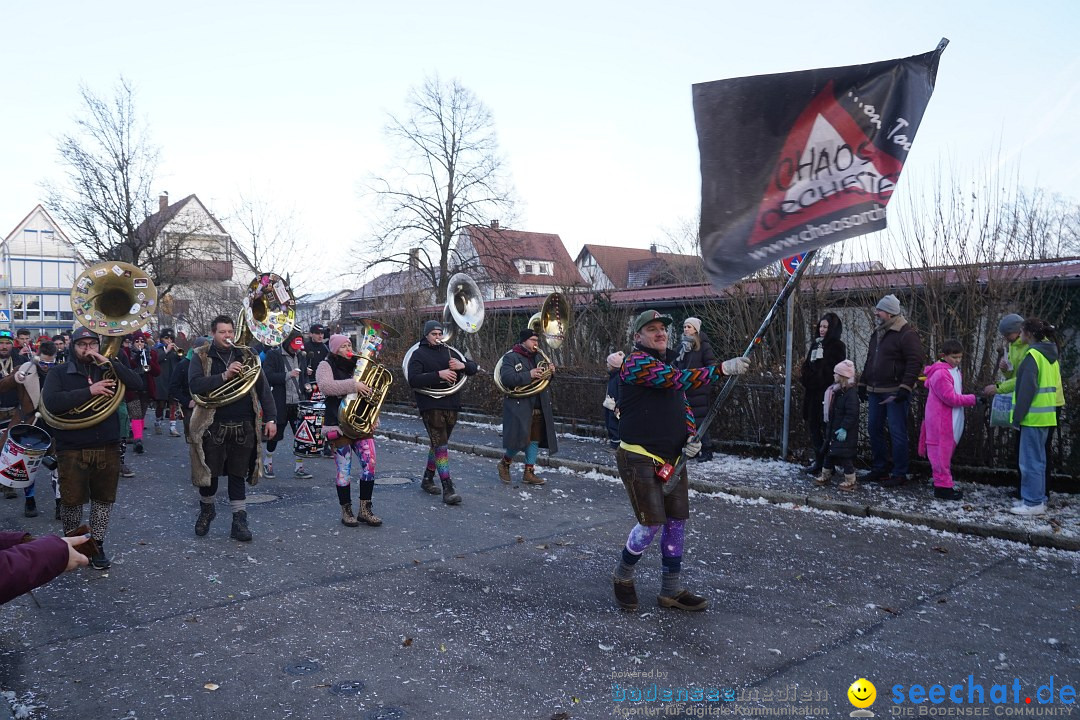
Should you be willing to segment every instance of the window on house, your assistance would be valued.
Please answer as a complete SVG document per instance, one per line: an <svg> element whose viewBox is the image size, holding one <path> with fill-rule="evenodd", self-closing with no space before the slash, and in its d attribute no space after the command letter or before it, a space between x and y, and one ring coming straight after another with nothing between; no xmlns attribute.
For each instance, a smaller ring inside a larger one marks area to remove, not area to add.
<svg viewBox="0 0 1080 720"><path fill-rule="evenodd" d="M42 315L44 321L58 321L60 318L61 296L57 295L46 295L42 297L43 302Z"/></svg>
<svg viewBox="0 0 1080 720"><path fill-rule="evenodd" d="M534 274L534 266L530 263L525 263L524 266L524 274Z"/></svg>
<svg viewBox="0 0 1080 720"><path fill-rule="evenodd" d="M57 262L42 262L42 288L57 288L61 287L59 274L60 264Z"/></svg>
<svg viewBox="0 0 1080 720"><path fill-rule="evenodd" d="M41 319L41 295L25 295L25 319L31 321L36 321Z"/></svg>
<svg viewBox="0 0 1080 720"><path fill-rule="evenodd" d="M321 321L327 321L331 320L331 311L328 309L326 309L321 312Z"/></svg>
<svg viewBox="0 0 1080 720"><path fill-rule="evenodd" d="M22 295L11 295L11 302L12 320L25 320L25 314L24 299Z"/></svg>
<svg viewBox="0 0 1080 720"><path fill-rule="evenodd" d="M74 284L74 280L76 275L75 269L76 267L74 263L64 262L58 263L58 271L59 275L58 280L58 287L70 287Z"/></svg>
<svg viewBox="0 0 1080 720"><path fill-rule="evenodd" d="M11 270L11 281L13 287L21 287L25 286L25 275L23 261L21 260L10 260Z"/></svg>
<svg viewBox="0 0 1080 720"><path fill-rule="evenodd" d="M28 260L23 261L24 271L24 287L42 287L42 264L40 261Z"/></svg>

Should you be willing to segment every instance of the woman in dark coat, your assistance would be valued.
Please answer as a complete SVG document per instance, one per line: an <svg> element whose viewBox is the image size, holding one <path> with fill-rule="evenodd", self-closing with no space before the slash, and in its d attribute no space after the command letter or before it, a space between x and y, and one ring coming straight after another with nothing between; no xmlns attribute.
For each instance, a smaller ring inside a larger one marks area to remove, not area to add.
<svg viewBox="0 0 1080 720"><path fill-rule="evenodd" d="M681 343L675 365L680 369L685 370L715 365L715 356L707 337L701 331L701 321L695 317L689 317L684 322ZM709 411L711 386L706 384L699 387L686 390L686 396L698 427ZM713 450L707 434L702 439L702 450L697 457L698 463L713 459Z"/></svg>
<svg viewBox="0 0 1080 720"><path fill-rule="evenodd" d="M814 459L813 464L804 469L808 474L816 474L821 471L824 459L822 448L824 442L823 411L822 405L826 389L833 383L833 370L837 364L846 359L846 347L840 338L842 333L842 322L835 313L829 312L823 315L817 325L817 333L811 344L801 370L801 381L804 387L803 416L808 428Z"/></svg>

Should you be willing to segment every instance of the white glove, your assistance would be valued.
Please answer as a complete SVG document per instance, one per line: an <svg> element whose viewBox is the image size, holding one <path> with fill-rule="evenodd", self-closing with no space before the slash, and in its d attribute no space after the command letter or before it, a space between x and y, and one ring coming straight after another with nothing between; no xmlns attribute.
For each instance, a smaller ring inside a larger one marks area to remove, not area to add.
<svg viewBox="0 0 1080 720"><path fill-rule="evenodd" d="M604 408L611 411L615 411L616 405L614 398L608 395L605 398L602 404Z"/></svg>
<svg viewBox="0 0 1080 720"><path fill-rule="evenodd" d="M724 374L729 376L745 374L749 370L750 364L749 359L743 356L739 356L722 362L722 370Z"/></svg>
<svg viewBox="0 0 1080 720"><path fill-rule="evenodd" d="M688 440L683 449L684 456L689 459L697 456L701 451L702 447L702 443Z"/></svg>

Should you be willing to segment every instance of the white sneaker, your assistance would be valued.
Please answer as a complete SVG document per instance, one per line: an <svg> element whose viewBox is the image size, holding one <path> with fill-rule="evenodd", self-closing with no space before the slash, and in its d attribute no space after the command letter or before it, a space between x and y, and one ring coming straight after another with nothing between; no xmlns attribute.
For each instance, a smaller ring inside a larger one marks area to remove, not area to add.
<svg viewBox="0 0 1080 720"><path fill-rule="evenodd" d="M1046 507L1045 503L1040 503L1039 505L1031 506L1022 504L1011 507L1010 512L1016 515L1027 516L1044 515L1046 512Z"/></svg>

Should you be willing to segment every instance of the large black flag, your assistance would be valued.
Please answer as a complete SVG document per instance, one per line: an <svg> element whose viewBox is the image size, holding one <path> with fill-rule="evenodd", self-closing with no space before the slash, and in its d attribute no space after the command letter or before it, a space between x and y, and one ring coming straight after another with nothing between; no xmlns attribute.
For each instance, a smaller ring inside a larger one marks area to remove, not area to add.
<svg viewBox="0 0 1080 720"><path fill-rule="evenodd" d="M933 90L940 56L948 41L943 39L935 51L907 58L862 65L723 80L693 85L693 98L701 161L702 193L700 237L705 266L713 285L721 289L775 260L886 227L886 209Z"/></svg>

